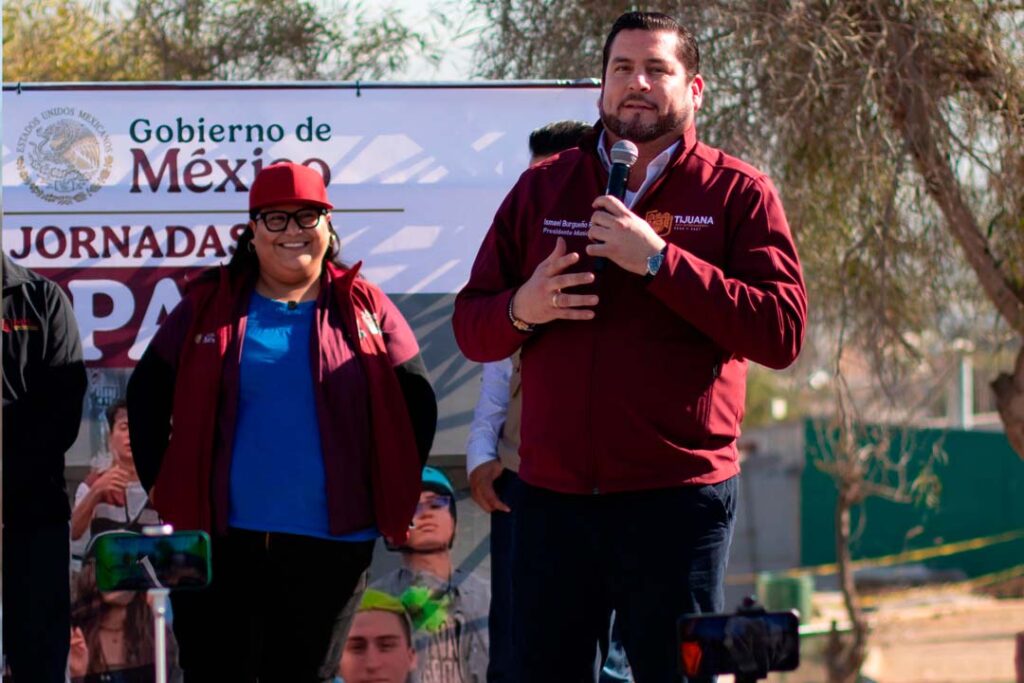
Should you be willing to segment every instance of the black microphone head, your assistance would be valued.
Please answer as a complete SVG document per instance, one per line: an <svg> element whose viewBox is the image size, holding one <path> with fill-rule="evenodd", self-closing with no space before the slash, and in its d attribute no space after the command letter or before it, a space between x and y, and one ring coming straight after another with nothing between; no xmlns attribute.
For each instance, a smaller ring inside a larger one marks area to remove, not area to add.
<svg viewBox="0 0 1024 683"><path fill-rule="evenodd" d="M293 310L297 309L297 302L293 300L288 300L287 305L288 310Z"/></svg>
<svg viewBox="0 0 1024 683"><path fill-rule="evenodd" d="M611 147L610 157L613 164L618 163L624 164L625 166L630 167L635 163L638 157L638 148L634 143L628 140L620 140Z"/></svg>

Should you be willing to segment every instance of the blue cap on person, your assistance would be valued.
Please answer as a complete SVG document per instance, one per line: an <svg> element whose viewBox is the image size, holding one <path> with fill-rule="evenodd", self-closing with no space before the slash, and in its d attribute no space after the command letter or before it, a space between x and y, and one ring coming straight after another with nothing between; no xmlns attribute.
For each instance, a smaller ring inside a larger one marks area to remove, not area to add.
<svg viewBox="0 0 1024 683"><path fill-rule="evenodd" d="M454 496L455 492L454 488L449 478L440 470L434 467L426 466L422 472L422 481L425 490L429 489L433 491L436 486L439 490L437 492L445 495ZM432 485L429 487L425 485Z"/></svg>
<svg viewBox="0 0 1024 683"><path fill-rule="evenodd" d="M423 468L422 475L422 490L427 491L432 491L437 494L446 496L450 499L449 508L453 521L457 521L456 510L455 490L449 478L439 469L428 466Z"/></svg>
<svg viewBox="0 0 1024 683"><path fill-rule="evenodd" d="M264 207L287 204L311 205L333 210L333 204L329 201L323 178L319 172L309 167L291 162L280 162L265 167L258 173L251 186L249 196L249 210L253 212Z"/></svg>

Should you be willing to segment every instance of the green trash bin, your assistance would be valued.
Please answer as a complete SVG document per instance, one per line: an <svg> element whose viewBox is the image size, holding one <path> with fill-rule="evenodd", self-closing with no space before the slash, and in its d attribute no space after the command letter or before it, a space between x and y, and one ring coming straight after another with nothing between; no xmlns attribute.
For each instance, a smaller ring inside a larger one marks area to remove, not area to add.
<svg viewBox="0 0 1024 683"><path fill-rule="evenodd" d="M800 613L800 623L806 623L811 619L812 600L814 589L813 577L808 574L789 576L767 572L758 575L756 586L757 597L760 602L768 611L781 611L795 609Z"/></svg>

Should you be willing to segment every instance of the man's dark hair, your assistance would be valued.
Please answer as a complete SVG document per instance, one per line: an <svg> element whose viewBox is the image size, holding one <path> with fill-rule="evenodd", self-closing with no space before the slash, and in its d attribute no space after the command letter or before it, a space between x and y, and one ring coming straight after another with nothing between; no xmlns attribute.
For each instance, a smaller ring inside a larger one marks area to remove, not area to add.
<svg viewBox="0 0 1024 683"><path fill-rule="evenodd" d="M529 135L529 148L532 157L547 157L577 146L582 136L591 130L591 125L585 122L572 120L566 120L551 123L536 129Z"/></svg>
<svg viewBox="0 0 1024 683"><path fill-rule="evenodd" d="M676 33L678 40L677 57L686 70L688 76L691 80L700 71L700 56L696 40L692 33L667 14L656 12L628 12L620 16L614 23L607 37L603 50L602 80L606 75L612 43L619 32L626 30L665 31Z"/></svg>
<svg viewBox="0 0 1024 683"><path fill-rule="evenodd" d="M127 399L121 398L112 403L105 411L105 415L109 429L112 433L115 424L118 412L123 410L127 413Z"/></svg>

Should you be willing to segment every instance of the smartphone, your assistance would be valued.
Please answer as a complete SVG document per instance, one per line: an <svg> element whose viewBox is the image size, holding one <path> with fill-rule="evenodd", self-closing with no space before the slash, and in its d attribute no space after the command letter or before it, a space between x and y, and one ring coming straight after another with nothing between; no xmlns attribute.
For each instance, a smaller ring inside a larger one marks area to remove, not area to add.
<svg viewBox="0 0 1024 683"><path fill-rule="evenodd" d="M681 665L685 676L710 676L718 674L740 674L765 676L768 671L793 671L799 666L799 615L792 611L684 616L678 621L677 630Z"/></svg>
<svg viewBox="0 0 1024 683"><path fill-rule="evenodd" d="M116 531L101 533L94 538L90 555L95 558L97 587L102 591L141 591L154 588L181 589L199 589L208 586L212 577L210 539L203 531L178 531L167 534L151 536L130 532Z"/></svg>

